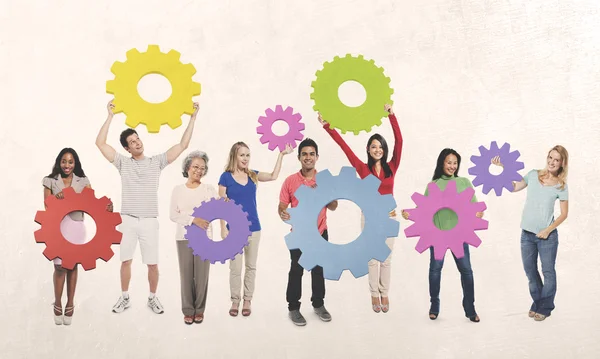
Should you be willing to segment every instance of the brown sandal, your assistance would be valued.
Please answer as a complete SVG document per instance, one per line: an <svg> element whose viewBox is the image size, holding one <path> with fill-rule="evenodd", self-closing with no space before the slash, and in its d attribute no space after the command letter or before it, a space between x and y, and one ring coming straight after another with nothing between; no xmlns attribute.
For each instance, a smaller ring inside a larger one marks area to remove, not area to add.
<svg viewBox="0 0 600 359"><path fill-rule="evenodd" d="M245 316L245 317L250 316L251 312L251 308L243 308L242 311L242 315ZM250 306L250 302L248 300L248 302Z"/></svg>
<svg viewBox="0 0 600 359"><path fill-rule="evenodd" d="M232 304L232 308L229 311L229 315L233 317L236 317L238 314L238 309L237 307L239 307L239 302L237 305L236 309L235 307L234 309Z"/></svg>
<svg viewBox="0 0 600 359"><path fill-rule="evenodd" d="M194 317L192 316L184 316L184 320L185 324L189 325L193 324L194 320Z"/></svg>
<svg viewBox="0 0 600 359"><path fill-rule="evenodd" d="M203 322L204 315L202 314L197 314L196 316L195 314L194 321L195 323L199 323L198 324Z"/></svg>

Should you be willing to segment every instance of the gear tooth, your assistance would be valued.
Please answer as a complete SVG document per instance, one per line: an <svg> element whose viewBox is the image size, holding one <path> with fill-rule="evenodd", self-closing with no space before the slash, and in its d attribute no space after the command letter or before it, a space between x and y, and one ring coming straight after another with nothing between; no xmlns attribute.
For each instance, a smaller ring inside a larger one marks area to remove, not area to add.
<svg viewBox="0 0 600 359"><path fill-rule="evenodd" d="M181 71L187 75L187 76L192 77L197 71L194 65L190 63L184 65L180 65L182 70Z"/></svg>
<svg viewBox="0 0 600 359"><path fill-rule="evenodd" d="M47 246L43 252L42 254L49 260L51 261L52 260L58 258L58 253L55 252L52 248Z"/></svg>
<svg viewBox="0 0 600 359"><path fill-rule="evenodd" d="M124 72L126 70L125 65L125 63L119 61L115 61L112 65L110 69L111 72L117 77L118 77L120 73Z"/></svg>
<svg viewBox="0 0 600 359"><path fill-rule="evenodd" d="M368 190L370 191L377 192L381 182L377 177L371 174L370 174L361 181L364 182L364 186L370 189Z"/></svg>
<svg viewBox="0 0 600 359"><path fill-rule="evenodd" d="M117 90L117 84L115 80L108 80L106 83L106 93L111 94L115 94L115 93Z"/></svg>
<svg viewBox="0 0 600 359"><path fill-rule="evenodd" d="M314 190L313 189L305 185L301 185L295 192L294 194L300 203L304 202L305 199L308 200L312 197L310 192ZM288 212L292 209L291 208L287 210L289 211Z"/></svg>
<svg viewBox="0 0 600 359"><path fill-rule="evenodd" d="M202 87L200 83L196 82L192 82L191 89L190 91L192 96L198 96L200 95L202 91Z"/></svg>
<svg viewBox="0 0 600 359"><path fill-rule="evenodd" d="M131 128L136 128L141 122L141 120L133 116L128 115L125 122L126 126L130 127Z"/></svg>
<svg viewBox="0 0 600 359"><path fill-rule="evenodd" d="M324 267L323 270L323 274L325 279L337 281L340 279L343 271L342 269L328 267Z"/></svg>
<svg viewBox="0 0 600 359"><path fill-rule="evenodd" d="M336 55L335 57L334 55L334 61L336 61L340 60L340 57Z"/></svg>
<svg viewBox="0 0 600 359"><path fill-rule="evenodd" d="M342 167L339 173L339 177L345 178L345 182L346 181L357 178L357 173L354 167L349 166L345 166L343 167Z"/></svg>
<svg viewBox="0 0 600 359"><path fill-rule="evenodd" d="M161 125L154 122L150 123L147 123L145 124L148 132L151 133L159 133Z"/></svg>
<svg viewBox="0 0 600 359"><path fill-rule="evenodd" d="M175 129L181 126L182 124L182 122L181 117L174 116L170 118L167 123L168 125L171 129ZM160 126L160 125L156 126L152 126L152 128L156 129L156 132L159 132Z"/></svg>
<svg viewBox="0 0 600 359"><path fill-rule="evenodd" d="M312 257L303 252L300 257L298 262L305 270L310 271L314 269L319 264L312 260ZM325 272L326 268L326 267L322 268Z"/></svg>
<svg viewBox="0 0 600 359"><path fill-rule="evenodd" d="M318 181L317 183L324 181L331 181L333 177L333 176L329 170L327 169L319 171L316 175L316 180Z"/></svg>
<svg viewBox="0 0 600 359"><path fill-rule="evenodd" d="M136 48L132 48L134 49L131 49L126 52L126 56L127 60L133 60L138 59L141 55L141 54Z"/></svg>
<svg viewBox="0 0 600 359"><path fill-rule="evenodd" d="M361 54L360 53L357 57L358 59L363 60L364 60L364 56Z"/></svg>
<svg viewBox="0 0 600 359"><path fill-rule="evenodd" d="M105 249L100 252L99 258L105 260L103 261L107 262L113 257L114 253L110 247L105 247Z"/></svg>
<svg viewBox="0 0 600 359"><path fill-rule="evenodd" d="M153 45L148 45L146 53L151 54L151 53L155 54L157 53L161 53L160 49L158 45L155 45L151 44Z"/></svg>
<svg viewBox="0 0 600 359"><path fill-rule="evenodd" d="M180 60L181 54L177 51L173 49L171 49L166 55L169 60L175 63L180 62ZM159 51L160 53L160 50Z"/></svg>

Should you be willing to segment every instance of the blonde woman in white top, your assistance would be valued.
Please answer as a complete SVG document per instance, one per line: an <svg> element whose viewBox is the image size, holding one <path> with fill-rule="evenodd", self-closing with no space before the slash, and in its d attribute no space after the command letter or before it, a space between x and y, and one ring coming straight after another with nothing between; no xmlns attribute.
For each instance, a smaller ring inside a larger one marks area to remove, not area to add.
<svg viewBox="0 0 600 359"><path fill-rule="evenodd" d="M170 210L170 219L177 224L176 234L177 248L180 269L181 287L182 311L184 315L184 322L189 325L203 322L206 303L210 262L204 261L198 256L193 256L193 250L188 247L188 240L184 238L186 231L184 227L193 224L206 230L208 237L212 239L212 227L207 220L192 217L194 208L200 205L202 201L207 201L218 196L216 188L212 185L203 183L202 179L208 171L208 156L202 151L193 151L185 157L182 163L182 176L187 179L186 183L176 186L172 191Z"/></svg>

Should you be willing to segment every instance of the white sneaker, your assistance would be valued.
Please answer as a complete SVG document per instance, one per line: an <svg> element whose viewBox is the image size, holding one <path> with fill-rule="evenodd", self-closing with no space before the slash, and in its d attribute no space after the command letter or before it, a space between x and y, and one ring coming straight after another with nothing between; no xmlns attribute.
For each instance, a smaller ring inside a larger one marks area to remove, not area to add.
<svg viewBox="0 0 600 359"><path fill-rule="evenodd" d="M152 297L154 298L148 298L148 305L156 314L160 314L164 313L164 310L157 296Z"/></svg>
<svg viewBox="0 0 600 359"><path fill-rule="evenodd" d="M130 301L130 297L126 298L125 299L122 295L114 306L113 305L112 311L115 313L121 313L131 305Z"/></svg>

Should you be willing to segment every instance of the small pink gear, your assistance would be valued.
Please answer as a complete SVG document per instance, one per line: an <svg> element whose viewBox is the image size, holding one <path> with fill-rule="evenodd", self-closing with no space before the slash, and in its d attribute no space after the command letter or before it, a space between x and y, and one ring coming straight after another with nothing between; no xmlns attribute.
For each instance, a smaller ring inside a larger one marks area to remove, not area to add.
<svg viewBox="0 0 600 359"><path fill-rule="evenodd" d="M463 242L478 248L482 241L473 231L488 229L488 221L475 216L477 212L482 212L487 208L484 202L470 202L474 194L474 188L468 188L457 194L456 181L449 181L444 191L440 190L436 183L431 182L428 186L429 195L425 196L415 192L411 197L418 208L405 210L409 215L409 220L416 222L404 230L406 237L421 236L415 248L420 254L433 245L435 260L442 260L448 248L458 258L464 257ZM455 227L449 230L441 230L436 227L433 221L434 214L443 209L450 209L455 212L458 218L458 222Z"/></svg>
<svg viewBox="0 0 600 359"><path fill-rule="evenodd" d="M272 151L278 147L280 151L284 151L287 143L289 143L294 149L296 146L296 141L301 141L304 137L301 131L305 130L305 125L299 121L303 118L299 113L293 114L293 107L287 107L284 111L281 105L277 105L275 111L269 108L265 112L266 116L261 116L258 120L261 126L257 127L257 133L262 135L259 141L263 144L268 142L268 148ZM272 126L278 119L286 122L289 128L288 132L284 136L279 136L273 133Z"/></svg>

